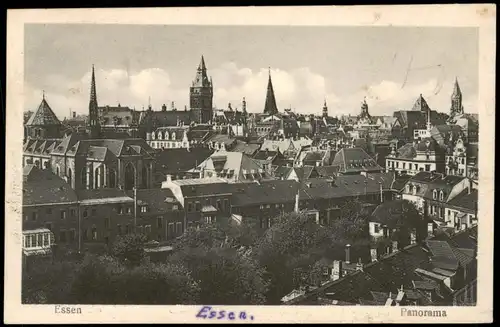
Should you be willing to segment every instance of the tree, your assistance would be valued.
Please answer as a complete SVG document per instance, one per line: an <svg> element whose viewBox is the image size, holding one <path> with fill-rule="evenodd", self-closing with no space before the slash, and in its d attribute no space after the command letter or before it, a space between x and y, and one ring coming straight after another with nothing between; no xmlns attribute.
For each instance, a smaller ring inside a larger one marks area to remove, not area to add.
<svg viewBox="0 0 500 327"><path fill-rule="evenodd" d="M144 249L145 244L147 241L147 237L142 234L130 234L118 236L111 248L111 255L120 261L127 264L132 265L139 265L146 256Z"/></svg>
<svg viewBox="0 0 500 327"><path fill-rule="evenodd" d="M413 231L421 231L425 226L423 217L413 203L406 200L394 200L392 201L388 201L381 204L377 207L373 213L373 218L384 225L386 225L390 230L394 230L391 236L391 240L397 241L402 246L408 245L410 242L410 233Z"/></svg>
<svg viewBox="0 0 500 327"><path fill-rule="evenodd" d="M198 283L200 290L200 295L199 299L201 303L222 304L261 304L265 302L265 292L267 286L263 278L264 271L252 257L239 250L240 245L235 243L235 239L230 236L229 226L213 225L206 224L197 229L190 229L174 246L175 252L170 258L169 262L186 266L194 279Z"/></svg>
<svg viewBox="0 0 500 327"><path fill-rule="evenodd" d="M334 220L330 226L330 235L333 245L343 247L348 244L353 245L367 245L369 240L368 223L369 210L364 207L363 203L356 199L352 199L345 204L341 209L340 215L339 219Z"/></svg>
<svg viewBox="0 0 500 327"><path fill-rule="evenodd" d="M317 261L321 259L329 247L330 243L327 229L319 225L313 220L301 213L290 213L281 215L276 219L276 223L268 229L255 247L255 255L261 266L265 267L266 271L265 277L269 284L267 295L268 304L279 304L283 296L298 287L306 283L312 267Z"/></svg>
<svg viewBox="0 0 500 327"><path fill-rule="evenodd" d="M27 269L23 266L22 283L22 304L47 304L68 303L70 296L71 288L75 275L79 268L80 264L76 260L68 261L39 261L33 269Z"/></svg>

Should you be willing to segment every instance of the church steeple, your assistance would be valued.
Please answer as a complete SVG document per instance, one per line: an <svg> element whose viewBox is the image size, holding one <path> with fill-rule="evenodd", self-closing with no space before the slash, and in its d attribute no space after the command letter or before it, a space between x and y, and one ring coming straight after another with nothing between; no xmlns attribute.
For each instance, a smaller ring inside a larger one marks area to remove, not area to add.
<svg viewBox="0 0 500 327"><path fill-rule="evenodd" d="M98 109L98 105L96 91L95 72L94 65L92 65L91 83L90 92L89 109L89 113L87 125L87 132L90 138L98 138L100 134L100 126Z"/></svg>
<svg viewBox="0 0 500 327"><path fill-rule="evenodd" d="M462 95L462 94L458 81L457 77L455 80L453 92L451 96L451 101L450 116L454 116L458 115L463 114Z"/></svg>
<svg viewBox="0 0 500 327"><path fill-rule="evenodd" d="M326 99L325 97L324 104L322 112L322 116L324 117L328 117L328 109Z"/></svg>
<svg viewBox="0 0 500 327"><path fill-rule="evenodd" d="M272 82L270 68L269 69L269 74L267 90L265 105L264 110L264 114L274 115L274 114L278 113L278 108L277 108L275 96L273 87Z"/></svg>
<svg viewBox="0 0 500 327"><path fill-rule="evenodd" d="M199 65L197 69L195 78L190 89L190 108L193 114L192 120L198 123L204 124L209 122L212 118L213 114L213 87L212 80L208 78L206 64L202 54Z"/></svg>

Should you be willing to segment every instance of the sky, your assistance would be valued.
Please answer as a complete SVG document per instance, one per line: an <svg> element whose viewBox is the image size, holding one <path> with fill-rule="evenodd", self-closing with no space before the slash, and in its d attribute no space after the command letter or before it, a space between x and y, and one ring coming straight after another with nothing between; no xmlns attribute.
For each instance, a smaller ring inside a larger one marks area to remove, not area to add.
<svg viewBox="0 0 500 327"><path fill-rule="evenodd" d="M140 110L150 102L154 110L159 110L164 102L170 110L172 101L179 110L189 103L189 89L202 55L214 85L214 105L218 108L227 108L229 103L235 108L241 108L241 100L246 97L248 112L262 112L264 107L269 68L271 73L278 109L292 108L295 112L320 114L326 99L331 117L346 114L357 115L365 97L372 115L391 115L396 110L410 110L420 93L433 110L449 112L453 83L457 77L463 94L465 112L477 113L478 83L478 29L462 27L348 27L340 26L197 26L82 24L25 24L24 54L25 62L25 110L37 110L44 90L46 100L61 120L75 110L79 114L86 114L88 109L91 67L95 65L98 102L100 106L121 104Z"/></svg>

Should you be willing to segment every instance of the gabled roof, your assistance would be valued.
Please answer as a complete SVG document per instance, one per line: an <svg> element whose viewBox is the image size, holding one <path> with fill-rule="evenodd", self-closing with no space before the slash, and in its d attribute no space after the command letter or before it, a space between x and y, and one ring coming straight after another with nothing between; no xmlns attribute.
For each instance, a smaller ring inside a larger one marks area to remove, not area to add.
<svg viewBox="0 0 500 327"><path fill-rule="evenodd" d="M344 148L337 152L331 166L340 166L340 172L345 173L365 171L381 171L382 167L379 166L374 159L367 154L363 149L359 148Z"/></svg>
<svg viewBox="0 0 500 327"><path fill-rule="evenodd" d="M422 94L420 94L413 106L412 111L419 111L426 112L430 111L430 109L426 101L423 97Z"/></svg>
<svg viewBox="0 0 500 327"><path fill-rule="evenodd" d="M453 206L453 207L463 209L468 212L475 212L478 206L477 204L478 200L478 193L477 189L472 189L470 192L467 190L462 191L461 193L457 195L448 202L448 205Z"/></svg>
<svg viewBox="0 0 500 327"><path fill-rule="evenodd" d="M76 194L69 184L59 176L57 176L47 169L42 170L33 165L26 165L23 169L23 194L22 201L23 205L43 205L61 203L76 202L77 198Z"/></svg>
<svg viewBox="0 0 500 327"><path fill-rule="evenodd" d="M26 124L26 126L41 126L54 125L59 126L61 123L55 114L52 110L47 102L44 97L35 113L31 115Z"/></svg>

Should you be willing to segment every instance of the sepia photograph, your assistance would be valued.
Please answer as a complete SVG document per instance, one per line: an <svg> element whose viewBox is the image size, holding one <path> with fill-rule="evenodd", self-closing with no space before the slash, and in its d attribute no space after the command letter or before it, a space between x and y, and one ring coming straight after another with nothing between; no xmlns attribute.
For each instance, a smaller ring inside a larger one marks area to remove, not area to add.
<svg viewBox="0 0 500 327"><path fill-rule="evenodd" d="M274 308L275 316L281 309L390 308L399 319L446 319L456 307L476 308L489 279L481 279L484 269L492 269L492 202L487 203L494 190L489 166L495 161L492 145L494 113L493 85L488 85L488 96L483 90L490 77L481 78L481 43L493 40L481 38L480 26L328 24L196 24L192 19L182 24L147 22L145 14L141 23L114 22L34 21L23 23L17 58L16 88L16 107L8 108L7 147L15 156L16 170L5 190L13 213L14 239L9 251L17 252L19 286L16 307L50 307L46 314L79 317L91 306L159 306L180 305L192 321L264 321L255 306ZM489 133L486 155L487 166L480 166L479 145L482 134ZM8 89L13 83L13 68L8 73ZM327 311L319 311L330 322Z"/></svg>

